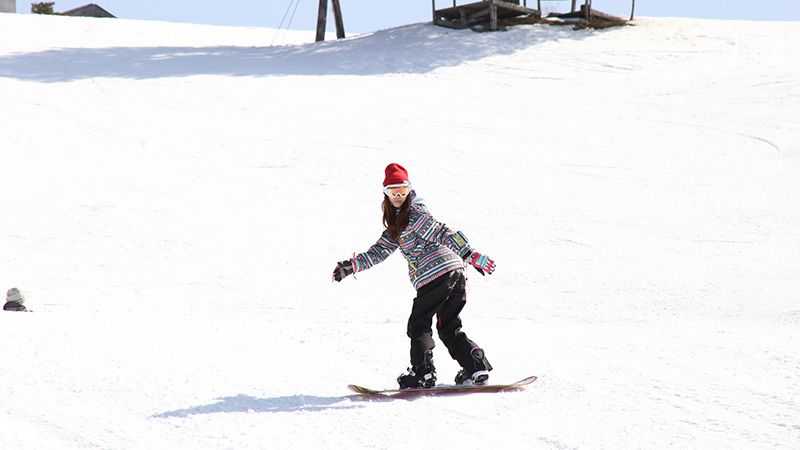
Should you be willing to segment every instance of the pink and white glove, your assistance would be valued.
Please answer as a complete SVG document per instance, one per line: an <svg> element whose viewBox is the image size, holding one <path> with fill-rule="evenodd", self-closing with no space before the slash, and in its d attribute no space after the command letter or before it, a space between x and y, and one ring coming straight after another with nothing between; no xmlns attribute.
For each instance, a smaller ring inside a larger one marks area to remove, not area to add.
<svg viewBox="0 0 800 450"><path fill-rule="evenodd" d="M485 255L483 255L477 251L473 251L467 258L467 262L474 267L480 273L485 276L487 274L492 274L494 271L496 266L494 261Z"/></svg>

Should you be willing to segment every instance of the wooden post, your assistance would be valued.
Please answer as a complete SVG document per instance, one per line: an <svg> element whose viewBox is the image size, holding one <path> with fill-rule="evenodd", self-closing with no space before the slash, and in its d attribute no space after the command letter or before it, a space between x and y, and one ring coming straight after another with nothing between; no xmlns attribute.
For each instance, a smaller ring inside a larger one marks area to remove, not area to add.
<svg viewBox="0 0 800 450"><path fill-rule="evenodd" d="M635 0L632 0L632 5L630 19L632 21L634 20L635 2Z"/></svg>
<svg viewBox="0 0 800 450"><path fill-rule="evenodd" d="M337 39L341 39L345 38L345 31L343 21L342 12L340 4L340 0L332 0L332 5L333 5L335 21L336 27Z"/></svg>
<svg viewBox="0 0 800 450"><path fill-rule="evenodd" d="M433 24L436 24L437 20L436 19L436 8L435 4L436 4L435 0L432 0L432 18Z"/></svg>
<svg viewBox="0 0 800 450"><path fill-rule="evenodd" d="M571 12L574 13L576 9L576 4L577 0L572 0L571 5Z"/></svg>
<svg viewBox="0 0 800 450"><path fill-rule="evenodd" d="M537 0L537 8L540 13L541 16L541 0Z"/></svg>
<svg viewBox="0 0 800 450"><path fill-rule="evenodd" d="M489 4L490 27L490 31L497 31L498 27L498 21L497 6L494 0L489 0L490 6Z"/></svg>
<svg viewBox="0 0 800 450"><path fill-rule="evenodd" d="M319 3L318 18L316 34L316 42L325 41L325 36L327 16L327 8L328 0L320 0Z"/></svg>
<svg viewBox="0 0 800 450"><path fill-rule="evenodd" d="M585 18L587 22L591 22L591 0L585 0Z"/></svg>

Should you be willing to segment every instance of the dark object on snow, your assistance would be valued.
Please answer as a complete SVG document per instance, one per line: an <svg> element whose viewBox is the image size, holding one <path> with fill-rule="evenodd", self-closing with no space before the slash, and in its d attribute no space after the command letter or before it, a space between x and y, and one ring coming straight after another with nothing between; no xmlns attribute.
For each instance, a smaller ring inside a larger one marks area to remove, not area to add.
<svg viewBox="0 0 800 450"><path fill-rule="evenodd" d="M103 8L96 4L92 3L63 12L60 14L66 16L85 17L108 18L115 18L115 16Z"/></svg>
<svg viewBox="0 0 800 450"><path fill-rule="evenodd" d="M600 29L629 24L627 20L603 12L591 7L587 20L587 10L586 5L581 5L580 11L576 11L568 13L550 13L547 17L546 22L555 25L575 25L576 29L585 28L591 28Z"/></svg>
<svg viewBox="0 0 800 450"><path fill-rule="evenodd" d="M31 3L31 14L55 15L56 14L53 8L55 2L39 2L35 3Z"/></svg>
<svg viewBox="0 0 800 450"><path fill-rule="evenodd" d="M15 302L8 302L4 305L3 310L5 311L9 311L26 312L27 310L25 306L19 303Z"/></svg>
<svg viewBox="0 0 800 450"><path fill-rule="evenodd" d="M28 311L24 305L25 298L20 291L16 288L10 288L7 293L7 299L5 304L3 308L4 311Z"/></svg>

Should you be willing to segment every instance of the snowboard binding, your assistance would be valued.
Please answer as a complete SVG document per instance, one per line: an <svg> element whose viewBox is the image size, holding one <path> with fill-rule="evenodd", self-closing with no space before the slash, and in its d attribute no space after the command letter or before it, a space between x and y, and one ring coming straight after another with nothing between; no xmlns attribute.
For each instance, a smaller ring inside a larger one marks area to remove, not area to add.
<svg viewBox="0 0 800 450"><path fill-rule="evenodd" d="M455 383L458 385L484 385L488 382L489 376L489 372L493 369L485 355L483 350L479 348L475 348L470 353L473 362L471 370L463 368L458 372L455 378Z"/></svg>
<svg viewBox="0 0 800 450"><path fill-rule="evenodd" d="M421 365L409 367L406 373L400 375L397 379L400 389L421 388L433 388L436 384L436 371L433 362L433 356L431 351L426 351Z"/></svg>

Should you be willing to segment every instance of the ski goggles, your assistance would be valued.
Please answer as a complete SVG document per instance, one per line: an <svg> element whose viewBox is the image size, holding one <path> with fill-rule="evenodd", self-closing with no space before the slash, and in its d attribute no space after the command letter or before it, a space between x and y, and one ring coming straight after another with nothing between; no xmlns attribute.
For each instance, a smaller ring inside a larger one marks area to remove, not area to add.
<svg viewBox="0 0 800 450"><path fill-rule="evenodd" d="M407 196L410 192L410 184L404 184L400 185L391 185L384 187L383 191L385 195L391 198L403 198Z"/></svg>

